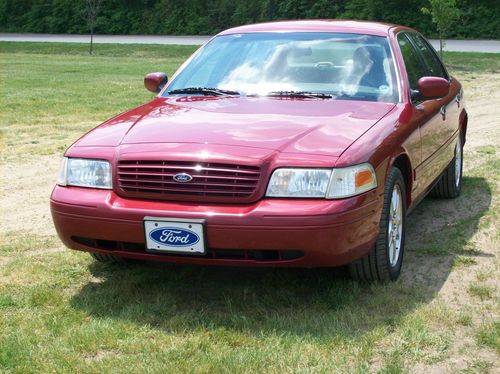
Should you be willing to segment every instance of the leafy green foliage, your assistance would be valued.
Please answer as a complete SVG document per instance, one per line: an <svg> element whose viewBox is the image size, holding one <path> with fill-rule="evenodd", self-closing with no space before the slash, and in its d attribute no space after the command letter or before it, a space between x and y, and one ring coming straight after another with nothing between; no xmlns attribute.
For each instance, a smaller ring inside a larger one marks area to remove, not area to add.
<svg viewBox="0 0 500 374"><path fill-rule="evenodd" d="M421 9L422 13L426 14L431 16L433 23L435 23L440 36L445 36L451 27L458 19L460 15L460 12L456 5L456 0L428 0L431 6L430 8L424 7Z"/></svg>
<svg viewBox="0 0 500 374"><path fill-rule="evenodd" d="M439 23L434 24L431 19L419 10L429 5L428 0L253 0L176 0L108 0L102 2L96 19L95 32L103 34L213 34L229 27L251 23L268 21L271 13L273 20L332 18L371 20L401 24L416 28L427 36L436 37L442 28L448 26L448 21L440 16L436 19ZM88 27L85 15L85 0L0 0L0 32L88 33ZM454 27L447 30L449 37L462 38L498 38L500 34L500 24L494 16L500 13L500 2L493 0L456 0L456 8L460 9L462 22L459 27ZM432 0L432 3L455 3L455 0Z"/></svg>
<svg viewBox="0 0 500 374"><path fill-rule="evenodd" d="M426 14L431 16L433 22L436 26L439 34L440 44L440 52L442 58L443 56L443 39L447 36L448 32L456 21L459 20L460 12L456 5L456 0L429 0L430 8L426 7L421 8L422 13Z"/></svg>

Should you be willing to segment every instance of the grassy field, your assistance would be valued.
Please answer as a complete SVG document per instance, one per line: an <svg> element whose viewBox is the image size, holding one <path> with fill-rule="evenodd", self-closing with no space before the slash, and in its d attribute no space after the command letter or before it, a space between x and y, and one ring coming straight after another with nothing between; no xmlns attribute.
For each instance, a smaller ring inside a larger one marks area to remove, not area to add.
<svg viewBox="0 0 500 374"><path fill-rule="evenodd" d="M98 45L94 57L86 54L87 45L32 43L0 43L0 186L1 211L0 244L0 372L209 372L294 372L385 373L418 372L455 373L498 372L500 349L499 288L500 260L500 136L497 111L500 104L500 55L447 53L445 58L452 72L463 82L470 113L469 133L465 150L463 195L455 201L426 200L410 215L406 261L403 277L394 284L366 286L350 281L341 270L250 270L170 266L150 264L113 266L93 262L90 256L65 249L54 232L47 203L63 150L83 133L112 115L153 98L141 85L145 72L165 71L170 75L195 48L178 46Z"/></svg>

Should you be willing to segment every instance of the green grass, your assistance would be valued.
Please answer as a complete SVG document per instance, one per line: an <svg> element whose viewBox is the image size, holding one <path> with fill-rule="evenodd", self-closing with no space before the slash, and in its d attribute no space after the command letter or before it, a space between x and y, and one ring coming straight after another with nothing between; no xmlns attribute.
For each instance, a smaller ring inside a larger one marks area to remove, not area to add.
<svg viewBox="0 0 500 374"><path fill-rule="evenodd" d="M0 243L0 256L5 255L12 255L25 252L37 248L51 248L60 245L60 241L52 235L25 235L25 233L21 231L14 231L10 232L4 233L3 239Z"/></svg>
<svg viewBox="0 0 500 374"><path fill-rule="evenodd" d="M477 261L473 258L465 256L457 256L455 257L454 257L452 265L455 268L466 267L477 264Z"/></svg>
<svg viewBox="0 0 500 374"><path fill-rule="evenodd" d="M479 343L480 344L495 349L500 355L500 320L483 325L479 331L476 337Z"/></svg>
<svg viewBox="0 0 500 374"><path fill-rule="evenodd" d="M111 266L93 262L87 254L65 250L55 234L35 233L21 226L15 231L0 230L0 372L200 372L270 372L409 373L416 364L431 365L443 362L451 355L457 329L465 329L476 338L477 349L498 350L498 323L477 326L474 318L485 313L482 302L495 302L497 297L493 289L480 283L462 286L473 295L467 309L456 312L439 300L438 293L449 274L456 271L481 271L481 283L497 275L494 271L482 268L483 245L494 243L498 236L498 175L490 172L499 166L498 145L477 149L479 160L473 170L467 170L462 200L464 214L449 223L446 217L454 202L426 199L410 218L416 228L434 216L443 221L442 226L421 236L411 252L405 254L410 274L424 274L439 268L439 276L429 278L427 285L409 280L386 285L367 286L350 281L341 270L252 270L172 266L149 264ZM153 98L141 85L144 73L163 70L170 75L194 51L195 47L98 45L93 56L87 55L87 45L47 43L0 43L0 136L2 164L21 169L34 160L46 160L45 155L59 155L81 134L107 118ZM449 53L444 57L457 74L486 74L498 68L499 56ZM475 360L471 370L489 370L491 362ZM424 257L433 259L433 264L419 261ZM8 220L11 212L2 212Z"/></svg>
<svg viewBox="0 0 500 374"><path fill-rule="evenodd" d="M493 73L495 74L500 73L500 54L494 53L450 52L445 52L443 60L448 69L449 69L453 72L466 72L475 74L480 73Z"/></svg>
<svg viewBox="0 0 500 374"><path fill-rule="evenodd" d="M0 47L0 56L1 60L0 79L3 83L0 89L3 109L0 120L5 146L4 156L9 159L29 155L45 155L60 153L81 135L109 117L145 102L154 96L143 87L143 78L146 73L156 71L164 71L170 76L175 70L196 48L189 46L139 46L99 45L94 56L85 53L85 45L80 44L36 43L13 43L1 42Z"/></svg>
<svg viewBox="0 0 500 374"><path fill-rule="evenodd" d="M89 45L80 43L50 43L22 42L0 42L0 53L23 53L41 55L52 55L67 56L72 55L88 57L119 57L140 58L153 58L157 59L170 58L182 58L193 53L199 46L167 45L133 44L122 45L124 44L95 44L92 56L88 55Z"/></svg>
<svg viewBox="0 0 500 374"><path fill-rule="evenodd" d="M481 299L491 299L493 296L495 291L492 287L484 285L478 284L471 284L469 287L468 292L472 295Z"/></svg>

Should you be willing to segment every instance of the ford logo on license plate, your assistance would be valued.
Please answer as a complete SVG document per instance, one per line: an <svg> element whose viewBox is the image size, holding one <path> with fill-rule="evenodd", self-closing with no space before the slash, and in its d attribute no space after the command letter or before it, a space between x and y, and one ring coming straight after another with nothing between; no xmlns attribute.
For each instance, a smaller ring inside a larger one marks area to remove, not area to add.
<svg viewBox="0 0 500 374"><path fill-rule="evenodd" d="M190 182L193 178L192 176L186 173L179 173L175 175L174 174L173 178L176 182L187 183L185 182Z"/></svg>
<svg viewBox="0 0 500 374"><path fill-rule="evenodd" d="M160 244L165 245L176 247L181 247L192 246L200 241L200 237L194 232L190 230L176 227L163 227L151 231L149 235L152 240Z"/></svg>

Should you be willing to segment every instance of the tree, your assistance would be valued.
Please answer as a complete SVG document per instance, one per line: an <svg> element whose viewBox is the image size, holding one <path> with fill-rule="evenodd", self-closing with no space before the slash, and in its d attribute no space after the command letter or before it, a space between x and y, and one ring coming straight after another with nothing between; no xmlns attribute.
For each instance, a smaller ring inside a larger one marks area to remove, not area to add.
<svg viewBox="0 0 500 374"><path fill-rule="evenodd" d="M460 12L456 5L456 0L429 0L430 8L426 7L421 8L421 12L428 15L432 16L432 22L436 24L436 27L439 34L440 44L440 53L442 59L443 57L443 40L447 35L448 31L453 24L453 23L457 21L460 15Z"/></svg>
<svg viewBox="0 0 500 374"><path fill-rule="evenodd" d="M88 27L90 31L90 45L89 54L92 54L93 48L93 39L94 31L97 21L97 14L98 16L101 0L85 0L85 7L84 12L87 22Z"/></svg>

